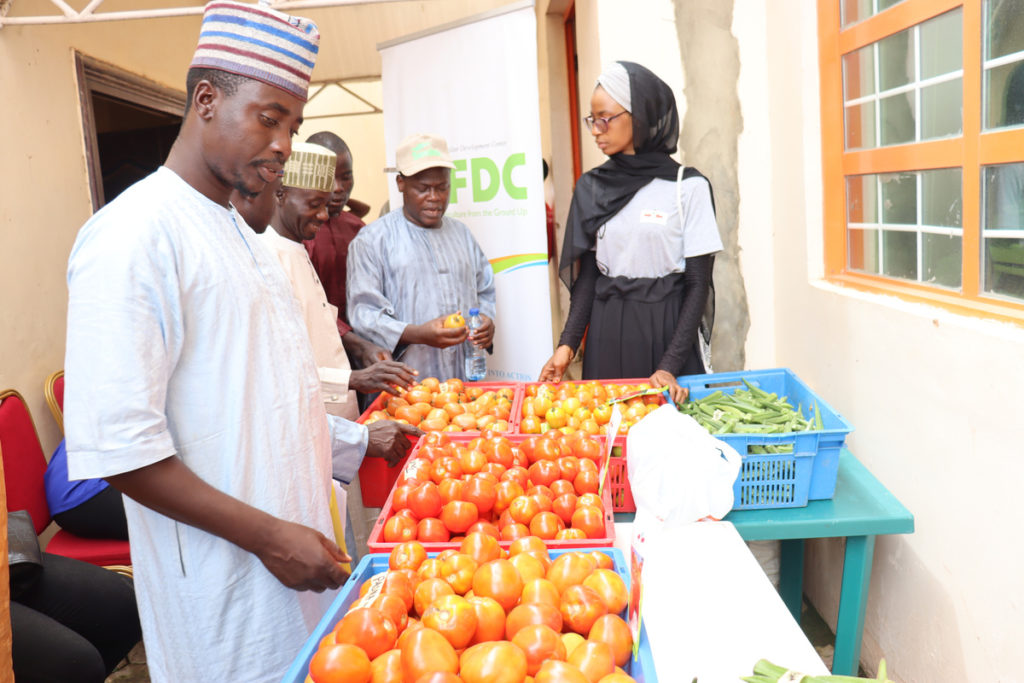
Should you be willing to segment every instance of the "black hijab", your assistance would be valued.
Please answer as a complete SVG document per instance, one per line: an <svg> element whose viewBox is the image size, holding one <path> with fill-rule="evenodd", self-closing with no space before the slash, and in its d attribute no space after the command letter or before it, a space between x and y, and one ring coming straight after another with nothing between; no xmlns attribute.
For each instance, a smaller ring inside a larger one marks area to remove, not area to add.
<svg viewBox="0 0 1024 683"><path fill-rule="evenodd" d="M637 191L654 179L676 180L680 164L668 156L676 151L679 129L679 120L674 96L670 87L648 69L636 63L620 61L629 78L634 154L619 153L612 156L603 164L581 176L576 185L570 207L559 266L560 277L570 289L575 280L579 258L594 246L597 230L626 205ZM684 169L683 177L703 176L695 169L688 167Z"/></svg>

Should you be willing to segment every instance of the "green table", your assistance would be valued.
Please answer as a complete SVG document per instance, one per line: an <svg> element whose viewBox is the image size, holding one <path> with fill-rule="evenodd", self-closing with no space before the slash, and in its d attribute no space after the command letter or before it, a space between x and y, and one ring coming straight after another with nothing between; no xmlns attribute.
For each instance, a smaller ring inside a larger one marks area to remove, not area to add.
<svg viewBox="0 0 1024 683"><path fill-rule="evenodd" d="M832 673L843 675L857 675L875 539L876 535L913 533L914 517L845 447L840 455L835 497L831 500L812 501L804 508L733 511L724 518L733 524L745 540L781 540L780 575L780 595L799 624L802 601L804 540L811 538L846 537L846 542Z"/></svg>

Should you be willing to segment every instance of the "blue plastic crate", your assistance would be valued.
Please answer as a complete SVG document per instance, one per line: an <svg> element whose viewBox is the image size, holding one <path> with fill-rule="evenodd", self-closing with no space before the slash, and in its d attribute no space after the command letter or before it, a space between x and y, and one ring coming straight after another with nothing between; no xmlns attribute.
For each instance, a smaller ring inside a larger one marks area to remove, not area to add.
<svg viewBox="0 0 1024 683"><path fill-rule="evenodd" d="M831 499L834 495L840 451L853 427L788 368L773 369L686 376L678 377L679 384L688 388L692 399L700 399L716 391L728 393L745 388L742 378L765 391L788 397L789 404L801 406L804 416L808 418L816 403L822 419L823 430L778 434L725 434L716 436L736 449L743 461L734 489L735 501L733 510L806 507L808 500ZM756 445L792 445L792 453L766 455L749 453L749 447Z"/></svg>
<svg viewBox="0 0 1024 683"><path fill-rule="evenodd" d="M359 596L359 588L369 578L388 569L388 554L370 554L363 557L302 648L282 679L282 683L303 683L308 675L310 661L317 650L321 639L330 632ZM657 683L657 677L645 627L642 623L638 655L628 663L625 669L639 683ZM626 583L628 589L630 582L630 572L621 551L616 548L601 547L582 549L553 549L548 551L552 559L567 552L586 552L596 550L611 556L613 560L613 568ZM627 620L626 610L620 616ZM432 558L438 553L428 553Z"/></svg>

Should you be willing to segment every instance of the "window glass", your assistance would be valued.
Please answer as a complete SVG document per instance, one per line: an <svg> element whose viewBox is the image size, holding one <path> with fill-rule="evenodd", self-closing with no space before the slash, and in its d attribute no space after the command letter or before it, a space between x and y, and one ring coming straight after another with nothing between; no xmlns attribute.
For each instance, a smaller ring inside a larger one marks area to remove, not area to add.
<svg viewBox="0 0 1024 683"><path fill-rule="evenodd" d="M917 173L895 173L881 175L881 193L882 223L892 225L896 224L911 225L917 225Z"/></svg>
<svg viewBox="0 0 1024 683"><path fill-rule="evenodd" d="M857 99L863 96L875 94L874 78L875 74L874 65L874 46L867 46L843 56L844 84L845 99L848 101Z"/></svg>
<svg viewBox="0 0 1024 683"><path fill-rule="evenodd" d="M921 172L922 184L922 225L929 226L962 228L962 173L960 168L934 170Z"/></svg>
<svg viewBox="0 0 1024 683"><path fill-rule="evenodd" d="M983 97L985 108L985 126L989 129L1013 126L1024 124L1024 60L986 69L983 81Z"/></svg>
<svg viewBox="0 0 1024 683"><path fill-rule="evenodd" d="M847 149L876 147L875 116L875 110L876 102L872 100L863 104L846 107L846 145Z"/></svg>
<svg viewBox="0 0 1024 683"><path fill-rule="evenodd" d="M962 275L962 239L960 235L954 235L922 233L922 265L924 272L921 279L924 283L959 289L961 285Z"/></svg>
<svg viewBox="0 0 1024 683"><path fill-rule="evenodd" d="M848 232L848 250L850 255L849 264L849 269L874 274L879 273L878 249L879 247L878 230L864 230L851 228Z"/></svg>
<svg viewBox="0 0 1024 683"><path fill-rule="evenodd" d="M962 134L962 78L958 78L926 87L921 89L921 132L920 136L922 140L943 137L954 136Z"/></svg>
<svg viewBox="0 0 1024 683"><path fill-rule="evenodd" d="M962 63L962 10L958 9L944 14L922 23L920 27L921 59L921 80L931 78L960 70Z"/></svg>
<svg viewBox="0 0 1024 683"><path fill-rule="evenodd" d="M1024 51L1024 28L1021 23L1024 18L1024 0L985 0L984 5L984 60L990 60Z"/></svg>
<svg viewBox="0 0 1024 683"><path fill-rule="evenodd" d="M883 91L909 84L916 80L915 71L915 59L914 34L913 29L908 29L887 37L878 42L879 78L879 89Z"/></svg>
<svg viewBox="0 0 1024 683"><path fill-rule="evenodd" d="M917 233L912 231L902 231L884 230L882 234L882 274L891 277L909 280L917 280L918 269L917 264Z"/></svg>
<svg viewBox="0 0 1024 683"><path fill-rule="evenodd" d="M903 1L901 0L841 0L841 22L844 27L867 18Z"/></svg>
<svg viewBox="0 0 1024 683"><path fill-rule="evenodd" d="M988 293L1024 300L1024 163L985 166L983 174L982 277L982 290Z"/></svg>
<svg viewBox="0 0 1024 683"><path fill-rule="evenodd" d="M878 178L874 175L862 175L847 177L847 218L849 223L865 224L874 224L878 222L876 197L877 193L876 183Z"/></svg>

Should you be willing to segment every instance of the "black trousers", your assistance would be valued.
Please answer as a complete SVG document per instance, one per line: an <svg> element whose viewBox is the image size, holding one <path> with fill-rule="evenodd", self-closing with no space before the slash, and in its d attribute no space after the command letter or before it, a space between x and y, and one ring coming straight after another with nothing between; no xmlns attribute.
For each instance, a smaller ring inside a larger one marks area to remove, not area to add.
<svg viewBox="0 0 1024 683"><path fill-rule="evenodd" d="M95 496L75 507L54 515L54 519L62 528L75 535L87 538L98 538L128 540L128 532L122 494L112 486L108 486Z"/></svg>
<svg viewBox="0 0 1024 683"><path fill-rule="evenodd" d="M11 615L13 638L12 656L15 679L18 683L101 683L141 638L141 629L131 580L106 569L61 556L43 553L43 569L29 586L12 586Z"/></svg>

